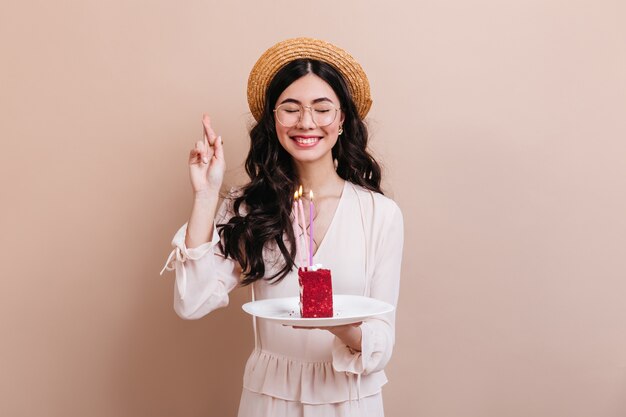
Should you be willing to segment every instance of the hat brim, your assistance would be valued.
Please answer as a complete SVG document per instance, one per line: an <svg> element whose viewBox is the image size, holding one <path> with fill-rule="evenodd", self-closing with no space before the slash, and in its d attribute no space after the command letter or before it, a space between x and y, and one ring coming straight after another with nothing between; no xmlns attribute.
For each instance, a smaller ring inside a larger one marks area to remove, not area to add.
<svg viewBox="0 0 626 417"><path fill-rule="evenodd" d="M294 38L277 43L262 54L252 69L249 75L247 93L249 107L254 118L259 121L263 113L265 102L266 91L271 81L279 70L289 63L297 59L313 59L325 62L337 69L347 83L360 118L364 119L369 111L372 103L368 78L359 63L349 54L344 50L330 43L321 40L310 38Z"/></svg>

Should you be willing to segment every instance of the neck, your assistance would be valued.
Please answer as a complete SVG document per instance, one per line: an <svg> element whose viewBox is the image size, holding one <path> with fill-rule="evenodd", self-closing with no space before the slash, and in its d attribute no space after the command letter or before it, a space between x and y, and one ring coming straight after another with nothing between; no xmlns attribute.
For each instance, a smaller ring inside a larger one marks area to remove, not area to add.
<svg viewBox="0 0 626 417"><path fill-rule="evenodd" d="M322 196L335 194L338 189L343 185L343 179L335 172L334 165L332 158L326 158L322 160L306 163L295 161L295 166L300 182L303 186L304 192L303 196L308 198L309 194L309 190L313 190L315 196L323 197Z"/></svg>

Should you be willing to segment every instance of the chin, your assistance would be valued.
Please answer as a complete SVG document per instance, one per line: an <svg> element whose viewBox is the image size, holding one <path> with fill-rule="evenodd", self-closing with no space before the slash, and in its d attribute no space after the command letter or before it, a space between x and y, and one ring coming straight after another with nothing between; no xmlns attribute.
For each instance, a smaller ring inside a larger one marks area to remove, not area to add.
<svg viewBox="0 0 626 417"><path fill-rule="evenodd" d="M291 156L295 161L306 163L315 162L326 159L332 159L332 149L325 146L322 147L320 142L315 148L304 149L292 146L285 148L286 150Z"/></svg>
<svg viewBox="0 0 626 417"><path fill-rule="evenodd" d="M303 155L301 152L290 153L290 154L294 161L305 163L311 163L326 159L327 157L332 159L331 152L320 154L307 154Z"/></svg>

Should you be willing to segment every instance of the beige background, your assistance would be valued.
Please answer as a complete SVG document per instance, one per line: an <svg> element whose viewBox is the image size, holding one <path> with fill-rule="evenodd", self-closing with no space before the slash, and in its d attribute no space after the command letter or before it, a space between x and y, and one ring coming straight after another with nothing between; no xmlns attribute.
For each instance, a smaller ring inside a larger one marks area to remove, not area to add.
<svg viewBox="0 0 626 417"><path fill-rule="evenodd" d="M241 182L250 118L245 99L246 76L259 55L277 40L304 35L325 38L349 50L362 64L371 78L374 104L369 120L375 153L386 167L386 190L403 208L406 226L406 245L395 354L387 369L390 380L384 391L387 416L462 417L616 417L626 415L626 140L626 6L622 0L409 1L384 4L379 1L127 1L3 2L0 8L0 91L1 271L0 416L232 416L237 408L245 359L252 348L251 321L239 308L249 298L246 289L233 292L230 306L198 321L182 321L172 311L173 275L158 277L174 231L187 219L192 201L185 163L189 148L200 135L200 113L209 111L226 143L229 185Z"/></svg>

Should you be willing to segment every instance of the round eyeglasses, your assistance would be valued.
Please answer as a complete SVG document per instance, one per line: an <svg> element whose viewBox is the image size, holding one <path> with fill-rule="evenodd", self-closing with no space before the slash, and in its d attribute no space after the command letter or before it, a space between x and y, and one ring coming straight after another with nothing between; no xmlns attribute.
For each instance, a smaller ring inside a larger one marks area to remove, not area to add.
<svg viewBox="0 0 626 417"><path fill-rule="evenodd" d="M297 103L288 102L278 106L273 110L279 123L285 127L292 127L298 124L303 118L305 109L308 109L311 113L312 119L316 126L321 127L327 126L333 123L336 118L337 114L340 109L331 103L327 102L322 102L316 103L311 106L303 106Z"/></svg>

